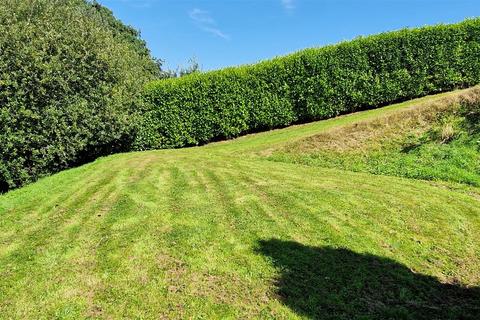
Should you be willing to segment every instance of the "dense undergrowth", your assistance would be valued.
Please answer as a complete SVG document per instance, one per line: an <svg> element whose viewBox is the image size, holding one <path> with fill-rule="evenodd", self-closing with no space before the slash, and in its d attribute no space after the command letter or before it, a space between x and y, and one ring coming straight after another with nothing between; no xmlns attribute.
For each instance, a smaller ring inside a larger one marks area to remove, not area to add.
<svg viewBox="0 0 480 320"><path fill-rule="evenodd" d="M475 88L454 99L447 98L428 105L420 105L393 115L371 121L337 129L329 133L317 135L288 145L274 152L269 158L276 161L281 161L348 170L429 180L442 180L463 183L480 187L480 89Z"/></svg>

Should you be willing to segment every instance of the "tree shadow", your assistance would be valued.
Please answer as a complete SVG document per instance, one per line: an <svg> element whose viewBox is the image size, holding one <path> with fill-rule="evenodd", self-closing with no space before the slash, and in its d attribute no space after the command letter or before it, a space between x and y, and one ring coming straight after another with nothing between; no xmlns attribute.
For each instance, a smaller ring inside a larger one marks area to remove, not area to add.
<svg viewBox="0 0 480 320"><path fill-rule="evenodd" d="M480 319L480 287L466 288L459 285L441 283L434 277L414 273L405 266L390 259L367 254L361 254L345 249L306 246L296 242L273 239L259 242L258 252L271 258L274 265L280 270L281 274L276 283L278 299L300 315L315 319Z"/></svg>

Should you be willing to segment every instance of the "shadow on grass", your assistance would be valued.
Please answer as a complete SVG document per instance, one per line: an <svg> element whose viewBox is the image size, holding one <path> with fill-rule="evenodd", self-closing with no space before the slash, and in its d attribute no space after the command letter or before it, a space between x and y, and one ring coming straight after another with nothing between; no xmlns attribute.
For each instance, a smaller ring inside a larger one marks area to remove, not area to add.
<svg viewBox="0 0 480 320"><path fill-rule="evenodd" d="M259 253L271 258L274 264L280 271L280 276L277 280L278 298L299 315L315 319L480 319L480 287L468 288L457 285L440 283L436 278L415 273L406 267L392 260L372 255L356 253L346 249L339 249L328 247L316 247L306 246L296 242L273 239L259 242Z"/></svg>

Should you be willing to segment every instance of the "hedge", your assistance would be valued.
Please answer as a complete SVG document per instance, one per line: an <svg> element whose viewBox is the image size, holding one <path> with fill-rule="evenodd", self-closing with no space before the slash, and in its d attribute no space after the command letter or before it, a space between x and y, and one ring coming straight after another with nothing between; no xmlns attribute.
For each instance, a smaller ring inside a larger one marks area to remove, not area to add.
<svg viewBox="0 0 480 320"><path fill-rule="evenodd" d="M249 132L263 130L327 118L368 108L376 108L390 103L477 84L480 80L480 19L470 19L457 24L441 25L403 30L364 37L334 45L304 50L287 56L256 64L191 75L181 78L155 81L147 85L144 95L151 108L143 115L135 140L134 148L140 150L156 148L168 148L202 144L214 140L230 138Z"/></svg>

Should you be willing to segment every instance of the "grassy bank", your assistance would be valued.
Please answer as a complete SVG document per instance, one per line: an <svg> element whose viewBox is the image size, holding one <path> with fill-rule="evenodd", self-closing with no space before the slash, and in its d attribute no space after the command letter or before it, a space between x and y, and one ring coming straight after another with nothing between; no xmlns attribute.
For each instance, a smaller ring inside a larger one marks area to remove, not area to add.
<svg viewBox="0 0 480 320"><path fill-rule="evenodd" d="M451 181L480 187L480 153L479 149L480 135L479 119L480 109L480 89L476 88L464 91L454 96L447 96L436 101L431 101L415 104L400 111L347 125L291 142L269 152L271 160L294 163L387 175L399 176L417 179Z"/></svg>

